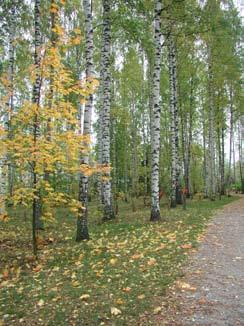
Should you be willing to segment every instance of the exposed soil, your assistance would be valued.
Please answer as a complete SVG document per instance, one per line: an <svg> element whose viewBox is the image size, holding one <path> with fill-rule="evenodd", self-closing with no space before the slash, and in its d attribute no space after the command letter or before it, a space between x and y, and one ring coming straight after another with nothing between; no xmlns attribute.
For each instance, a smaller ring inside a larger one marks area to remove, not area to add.
<svg viewBox="0 0 244 326"><path fill-rule="evenodd" d="M208 228L197 251L191 254L190 262L184 271L185 276L178 281L168 292L166 297L159 303L161 310L157 313L153 315L144 315L139 325L167 325L178 326L182 325L186 326L190 325L221 326L235 326L239 325L244 326L244 196L241 199L225 206L213 219Z"/></svg>

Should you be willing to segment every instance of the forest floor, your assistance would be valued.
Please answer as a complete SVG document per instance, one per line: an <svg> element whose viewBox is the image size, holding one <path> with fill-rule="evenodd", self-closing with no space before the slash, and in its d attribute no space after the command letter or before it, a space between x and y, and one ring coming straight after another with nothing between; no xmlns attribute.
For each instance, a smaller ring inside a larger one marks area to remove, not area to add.
<svg viewBox="0 0 244 326"><path fill-rule="evenodd" d="M174 283L162 300L158 315L143 316L141 324L146 325L151 324L156 325L189 326L187 325L222 326L228 325L235 326L244 325L244 195L241 199L228 205L214 217L213 221L209 225L207 231L197 252L190 256L189 264L184 269L185 276Z"/></svg>
<svg viewBox="0 0 244 326"><path fill-rule="evenodd" d="M241 295L241 279L243 272L239 271L239 277L235 272L242 263L243 247L243 212L240 207L243 203L243 199L237 201L238 197L232 196L211 202L207 200L194 200L187 202L187 209L183 210L180 206L175 209L161 208L162 221L155 223L149 223L150 209L143 207L142 199L136 202L136 211L132 213L130 203L119 202L119 214L114 222L102 223L96 203L91 203L90 212L90 242L74 243L76 222L74 216L63 208L57 209L57 221L47 222L40 238L38 261L32 256L31 235L31 212L25 209L10 210L10 219L6 222L0 222L0 325L42 325L80 325L84 326L111 325L163 325L168 323L164 316L164 311L177 317L178 310L181 306L180 296L185 295L191 311L192 307L189 300L195 301L194 297L189 296L189 291L174 294L175 290L167 290L175 283L192 291L191 295L196 295L199 302L214 301L215 297L211 298L206 295L214 284L210 273L206 281L205 298L196 283L208 275L201 274L205 264L203 247L214 246L205 249L207 257L212 260L211 268L215 271L223 272L225 276L219 275L216 282L227 290L231 296L231 302L225 302L225 306L236 302L235 295ZM201 265L190 265L189 270L196 273L194 280L178 280L189 272L182 272L192 254L196 252L203 239L203 233L217 209L222 209L225 204L225 209L210 226L210 238L206 237L195 261ZM201 315L199 310L192 318L201 320ZM175 317L168 325L178 325ZM234 293L239 280L239 294ZM224 253L229 260L225 262ZM208 309L213 308L212 302Z"/></svg>

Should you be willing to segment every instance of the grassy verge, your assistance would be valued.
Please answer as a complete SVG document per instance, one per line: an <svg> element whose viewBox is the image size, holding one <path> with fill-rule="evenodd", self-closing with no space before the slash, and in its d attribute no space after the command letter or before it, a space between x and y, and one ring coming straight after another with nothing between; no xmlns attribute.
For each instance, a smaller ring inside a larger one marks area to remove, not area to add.
<svg viewBox="0 0 244 326"><path fill-rule="evenodd" d="M163 222L153 223L148 223L149 211L138 204L138 210L132 214L128 204L121 204L120 214L116 221L105 224L98 224L95 209L91 208L91 215L95 216L90 228L92 241L78 244L74 243L75 220L63 210L59 210L57 221L47 226L45 231L38 262L34 261L31 252L31 234L29 213L20 210L12 213L12 217L8 222L0 224L0 250L1 254L0 277L0 325L62 325L136 325L139 315L146 311L152 312L154 308L154 297L164 295L165 291L181 273L181 268L191 250L194 250L205 227L215 210L236 199L224 197L221 201L210 202L205 200L189 203L186 211L179 207L173 210L162 209Z"/></svg>

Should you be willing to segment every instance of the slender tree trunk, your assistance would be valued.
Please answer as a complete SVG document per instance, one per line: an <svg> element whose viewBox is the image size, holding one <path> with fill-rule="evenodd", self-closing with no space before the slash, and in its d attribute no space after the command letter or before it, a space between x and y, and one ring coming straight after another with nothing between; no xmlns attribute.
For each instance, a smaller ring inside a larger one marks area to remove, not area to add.
<svg viewBox="0 0 244 326"><path fill-rule="evenodd" d="M81 173L79 183L79 200L83 207L81 210L79 210L77 221L77 226L76 241L78 242L82 240L89 240L88 223L88 177L85 173ZM92 0L83 0L83 5L85 16L85 24L86 46L85 52L86 62L86 80L88 83L92 81L93 76L94 78L93 57L93 37L92 14ZM83 129L84 141L84 145L87 149L87 152L80 154L80 163L83 168L88 168L89 164L89 154L88 150L89 144L89 140L91 133L91 121L93 106L93 94L90 94L87 100L85 105L84 116Z"/></svg>
<svg viewBox="0 0 244 326"><path fill-rule="evenodd" d="M238 143L239 151L239 167L240 177L241 189L241 193L244 194L244 180L243 171L243 167L244 161L243 163L244 158L243 153L244 135L244 118L242 117L241 117L239 122L238 129L238 139L239 145Z"/></svg>
<svg viewBox="0 0 244 326"><path fill-rule="evenodd" d="M191 150L192 142L193 134L192 136L193 122L193 107L194 103L193 90L193 85L194 85L193 81L193 77L191 77L190 90L190 98L189 117L189 134L187 148L187 159L186 168L185 181L187 192L187 197L189 198L191 195L190 177L190 173L191 155Z"/></svg>
<svg viewBox="0 0 244 326"><path fill-rule="evenodd" d="M56 45L57 37L57 35L54 30L56 25L56 12L51 9L55 9L56 4L56 0L51 0L51 7L50 5L51 11L51 39L50 37L51 45L51 49L55 49ZM48 105L50 112L51 110L53 105L54 93L53 85L54 79L54 68L52 64L51 63L50 70L50 84L49 89L50 87L49 94ZM51 131L52 133L51 126L51 118L48 118L47 123L47 133L46 138L49 143L51 142ZM49 170L48 172L45 165L44 168L44 180L48 182L49 182Z"/></svg>
<svg viewBox="0 0 244 326"><path fill-rule="evenodd" d="M208 177L207 160L207 154L206 129L206 125L205 116L204 107L202 107L202 125L203 131L202 135L203 139L203 156L204 154L203 161L203 170L204 188L204 195L207 199L208 195Z"/></svg>
<svg viewBox="0 0 244 326"><path fill-rule="evenodd" d="M13 135L12 124L12 117L14 110L14 58L15 48L14 44L15 28L15 3L13 2L11 6L11 12L9 26L9 65L8 69L9 87L9 93L8 114L8 138L11 139ZM8 191L10 198L13 196L14 176L14 168L11 156L10 156L6 159L9 161L8 166Z"/></svg>
<svg viewBox="0 0 244 326"><path fill-rule="evenodd" d="M225 195L225 144L224 133L224 129L222 126L221 131L221 172L220 170L221 178L221 195Z"/></svg>
<svg viewBox="0 0 244 326"><path fill-rule="evenodd" d="M34 41L35 49L34 57L35 69L35 80L33 90L33 95L32 102L36 107L34 119L33 124L33 145L37 150L38 143L38 139L40 136L40 131L39 110L40 102L41 80L41 71L40 73L41 65L41 52L40 54L41 39L40 24L41 26L40 7L40 0L35 0L35 13L34 17L35 21L35 37ZM43 228L41 217L41 196L40 191L38 188L39 178L40 178L36 170L37 160L34 156L33 163L33 187L34 191L33 206L32 232L33 238L33 250L35 257L37 254L37 243L36 230Z"/></svg>
<svg viewBox="0 0 244 326"><path fill-rule="evenodd" d="M177 160L175 132L175 105L174 100L175 102L174 89L174 80L173 73L174 75L173 60L173 49L172 38L170 35L169 42L169 73L170 95L170 129L171 155L171 207L176 207L176 199L177 177Z"/></svg>
<svg viewBox="0 0 244 326"><path fill-rule="evenodd" d="M233 154L233 182L235 185L236 181L236 167L235 152L235 134L233 130L233 142L232 146Z"/></svg>
<svg viewBox="0 0 244 326"><path fill-rule="evenodd" d="M170 101L171 123L171 160L172 164L171 169L172 173L171 174L171 207L175 207L177 203L178 204L182 204L181 191L181 187L180 170L181 168L179 150L179 127L178 104L177 76L176 50L175 43L171 35L169 38L169 69L170 91Z"/></svg>
<svg viewBox="0 0 244 326"><path fill-rule="evenodd" d="M172 37L172 45L173 77L173 84L174 104L174 108L175 132L174 139L175 137L176 158L176 203L178 204L182 204L181 189L181 167L179 151L179 118L178 97L178 89L177 62L176 49L176 45L174 40Z"/></svg>
<svg viewBox="0 0 244 326"><path fill-rule="evenodd" d="M228 178L228 184L229 188L231 183L232 183L232 162L233 144L233 94L232 87L231 85L230 92L230 131L229 138L230 136L229 144L230 148L229 155L229 161Z"/></svg>
<svg viewBox="0 0 244 326"><path fill-rule="evenodd" d="M216 183L215 162L215 120L214 99L213 95L214 89L213 81L212 62L211 51L209 48L208 67L209 89L209 101L208 116L209 124L208 143L209 147L208 148L208 193L209 197L211 200L215 200L216 190Z"/></svg>
<svg viewBox="0 0 244 326"><path fill-rule="evenodd" d="M103 37L102 58L102 62L101 69L103 69L102 77L103 90L102 104L103 116L102 123L103 127L102 134L102 161L103 169L105 169L104 175L102 179L103 188L104 196L104 212L103 219L104 221L109 220L115 217L112 204L112 193L110 175L111 177L110 168L111 168L110 163L110 117L111 95L111 75L110 71L111 47L111 29L110 22L111 0L103 0Z"/></svg>
<svg viewBox="0 0 244 326"><path fill-rule="evenodd" d="M152 86L153 95L152 100L153 104L152 121L152 131L151 146L152 156L151 179L151 221L155 221L160 219L159 193L159 167L160 145L160 112L161 114L160 105L160 82L161 60L161 16L162 4L160 0L155 0L155 14L154 47L155 45L154 54L154 64Z"/></svg>

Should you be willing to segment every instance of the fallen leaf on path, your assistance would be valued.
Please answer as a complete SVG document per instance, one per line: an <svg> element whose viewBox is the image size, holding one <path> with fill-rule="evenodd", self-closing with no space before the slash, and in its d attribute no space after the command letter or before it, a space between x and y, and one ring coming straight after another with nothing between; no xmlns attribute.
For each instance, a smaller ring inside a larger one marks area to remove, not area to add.
<svg viewBox="0 0 244 326"><path fill-rule="evenodd" d="M190 284L184 282L178 281L177 280L176 285L177 287L183 290L194 291L196 291L196 288L191 286Z"/></svg>
<svg viewBox="0 0 244 326"><path fill-rule="evenodd" d="M154 314L157 314L162 311L162 307L156 307L153 311Z"/></svg>

